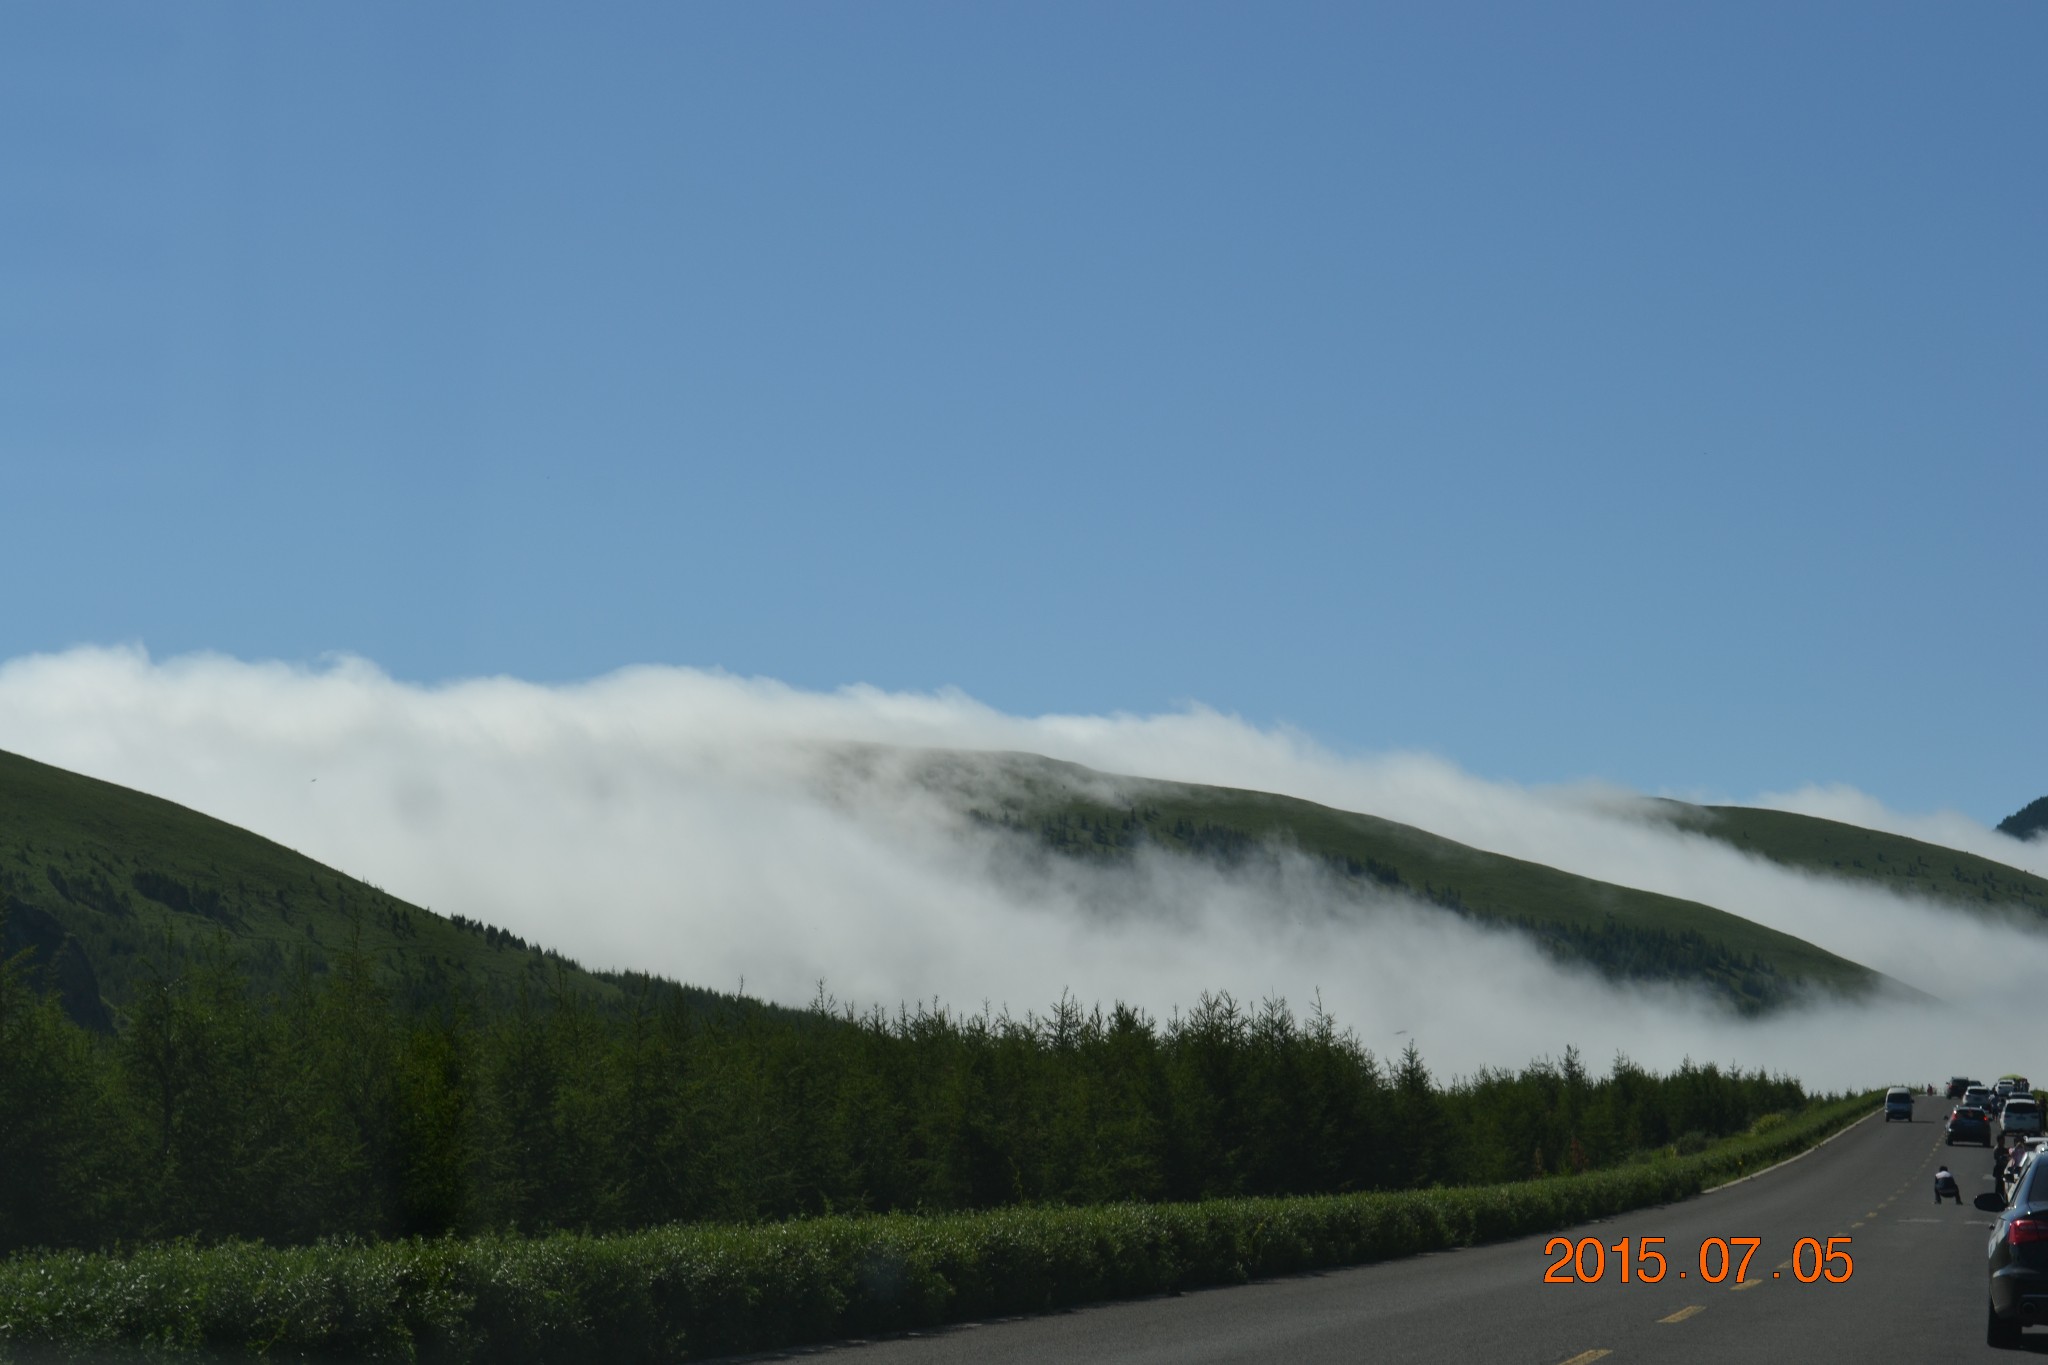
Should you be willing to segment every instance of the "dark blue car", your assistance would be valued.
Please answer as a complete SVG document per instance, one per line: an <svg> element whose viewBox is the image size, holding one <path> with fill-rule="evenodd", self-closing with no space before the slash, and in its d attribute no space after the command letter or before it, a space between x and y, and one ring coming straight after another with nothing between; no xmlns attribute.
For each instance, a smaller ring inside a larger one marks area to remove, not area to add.
<svg viewBox="0 0 2048 1365"><path fill-rule="evenodd" d="M1990 1118L1980 1106L1962 1106L1954 1110L1947 1121L1946 1138L1947 1145L1953 1145L1960 1141L1980 1143L1988 1147L1992 1144Z"/></svg>

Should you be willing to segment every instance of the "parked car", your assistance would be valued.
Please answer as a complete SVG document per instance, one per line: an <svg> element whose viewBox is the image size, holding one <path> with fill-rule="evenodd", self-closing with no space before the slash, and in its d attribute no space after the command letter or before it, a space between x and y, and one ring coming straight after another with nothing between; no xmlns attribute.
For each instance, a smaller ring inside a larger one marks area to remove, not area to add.
<svg viewBox="0 0 2048 1365"><path fill-rule="evenodd" d="M2000 1129L2002 1134L2034 1136L2042 1134L2044 1129L2041 1105L2028 1094L2015 1094L2006 1101L2000 1113Z"/></svg>
<svg viewBox="0 0 2048 1365"><path fill-rule="evenodd" d="M2011 1203L2017 1186L2028 1168L2036 1158L2044 1143L2048 1143L2048 1138L2033 1137L2021 1139L2015 1144L2002 1174L2000 1194L2003 1203Z"/></svg>
<svg viewBox="0 0 2048 1365"><path fill-rule="evenodd" d="M1966 1105L1955 1109L1948 1118L1946 1128L1946 1143L1954 1146L1958 1141L1977 1142L1989 1147L1992 1142L1991 1126L1989 1118L1981 1107Z"/></svg>
<svg viewBox="0 0 2048 1365"><path fill-rule="evenodd" d="M2017 1344L2024 1327L2048 1323L2048 1162L2029 1159L2007 1205L1994 1224L1988 1247L1989 1290L1986 1338L1989 1345L2007 1348Z"/></svg>
<svg viewBox="0 0 2048 1365"><path fill-rule="evenodd" d="M1972 1082L1965 1092L1961 1102L1965 1106L1984 1108L1992 1096L1992 1089L1979 1082Z"/></svg>
<svg viewBox="0 0 2048 1365"><path fill-rule="evenodd" d="M1887 1122L1899 1119L1910 1122L1913 1118L1914 1099L1911 1091L1903 1087L1894 1087L1887 1091L1884 1102L1884 1115Z"/></svg>

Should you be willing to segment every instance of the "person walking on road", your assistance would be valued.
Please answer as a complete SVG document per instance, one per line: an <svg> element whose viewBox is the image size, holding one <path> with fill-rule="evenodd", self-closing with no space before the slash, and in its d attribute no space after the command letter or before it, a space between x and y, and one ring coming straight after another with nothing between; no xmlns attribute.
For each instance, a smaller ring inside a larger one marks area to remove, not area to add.
<svg viewBox="0 0 2048 1365"><path fill-rule="evenodd" d="M1934 1178L1934 1198L1937 1205L1950 1196L1960 1205L1960 1191L1956 1179L1944 1164L1936 1172Z"/></svg>

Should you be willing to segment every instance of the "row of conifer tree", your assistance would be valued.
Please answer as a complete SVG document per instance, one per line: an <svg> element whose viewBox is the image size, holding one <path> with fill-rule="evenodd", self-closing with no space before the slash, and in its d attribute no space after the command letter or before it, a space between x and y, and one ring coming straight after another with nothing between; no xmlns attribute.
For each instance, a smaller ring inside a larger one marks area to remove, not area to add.
<svg viewBox="0 0 2048 1365"><path fill-rule="evenodd" d="M962 1014L931 1006L856 1013L822 997L809 1011L745 1003L712 1009L651 988L637 1007L601 1010L567 992L535 991L511 1008L395 1008L367 959L344 954L328 972L301 971L287 991L259 999L230 959L189 968L136 994L112 1037L86 1032L32 990L21 962L0 966L0 1248L105 1245L183 1236L274 1241L566 1228L609 1230L688 1220L746 1221L823 1213L1319 1193L1495 1182L1596 1167L1742 1130L1808 1101L1796 1080L1702 1065L1656 1076L1618 1058L1604 1078L1589 1074L1576 1055L1439 1083L1415 1048L1381 1059L1323 1012L1209 995L1166 1020L1061 1000L1043 1014Z"/></svg>

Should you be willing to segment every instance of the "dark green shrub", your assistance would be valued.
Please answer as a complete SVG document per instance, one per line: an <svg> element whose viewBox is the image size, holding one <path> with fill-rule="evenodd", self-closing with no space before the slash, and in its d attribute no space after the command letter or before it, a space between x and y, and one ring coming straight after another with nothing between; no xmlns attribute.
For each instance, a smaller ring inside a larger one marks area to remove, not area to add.
<svg viewBox="0 0 2048 1365"><path fill-rule="evenodd" d="M119 1257L68 1252L18 1256L0 1264L0 1353L89 1353L98 1361L124 1350L165 1358L210 1351L236 1356L466 1362L669 1361L1009 1314L1390 1258L1548 1231L1688 1196L1797 1153L1872 1110L1873 1097L1859 1095L1692 1156L1513 1184L1283 1199L1227 1199L1188 1204L1113 1204L1086 1208L1026 1207L933 1216L833 1217L746 1226L686 1225L625 1234L421 1239L269 1249L251 1243L155 1245Z"/></svg>

